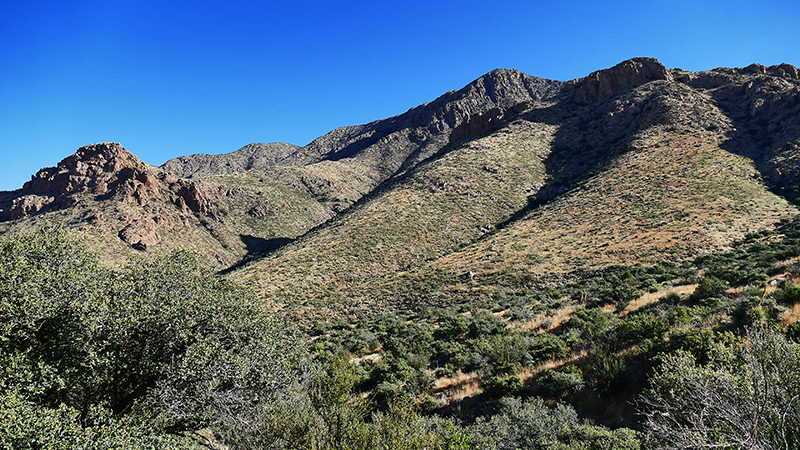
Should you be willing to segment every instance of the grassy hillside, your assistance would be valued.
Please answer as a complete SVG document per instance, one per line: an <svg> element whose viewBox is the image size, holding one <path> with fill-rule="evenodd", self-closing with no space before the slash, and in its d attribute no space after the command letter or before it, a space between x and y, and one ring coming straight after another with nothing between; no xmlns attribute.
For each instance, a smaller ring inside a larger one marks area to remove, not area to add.
<svg viewBox="0 0 800 450"><path fill-rule="evenodd" d="M528 203L528 197L536 193L546 180L543 161L547 157L556 127L548 124L518 120L501 130L456 146L437 157L421 165L413 172L388 184L341 216L307 235L300 241L241 270L233 276L260 287L268 295L275 295L287 302L296 302L327 294L335 298L346 298L348 286L378 280L384 275L411 268L451 252L461 245L491 231L497 224L507 220Z"/></svg>
<svg viewBox="0 0 800 450"><path fill-rule="evenodd" d="M729 111L720 108L711 93L674 80L655 80L623 90L612 97L588 105L575 102L567 90L557 102L530 105L506 117L483 133L455 143L402 177L383 186L351 210L285 248L234 273L233 278L255 285L265 300L278 306L326 315L329 308L340 313L449 303L547 285L555 280L572 279L612 266L682 261L714 251L722 251L748 233L772 228L777 221L797 215L797 208L772 192L754 141L739 139L742 118L731 119Z"/></svg>

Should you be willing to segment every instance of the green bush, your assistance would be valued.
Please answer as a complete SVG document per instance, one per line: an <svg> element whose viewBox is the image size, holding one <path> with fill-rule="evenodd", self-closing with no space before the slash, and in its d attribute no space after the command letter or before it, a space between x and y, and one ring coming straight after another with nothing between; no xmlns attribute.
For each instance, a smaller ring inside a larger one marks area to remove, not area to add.
<svg viewBox="0 0 800 450"><path fill-rule="evenodd" d="M472 448L489 450L512 449L544 449L557 442L560 434L570 427L577 424L577 416L573 408L567 405L558 404L553 408L546 406L541 398L536 397L524 400L512 397L502 398L500 411L489 419L479 418L474 425L466 431Z"/></svg>
<svg viewBox="0 0 800 450"><path fill-rule="evenodd" d="M722 296L725 292L727 288L726 284L718 278L711 276L705 276L700 281L694 292L690 295L689 300L693 302L696 302L703 299Z"/></svg>
<svg viewBox="0 0 800 450"><path fill-rule="evenodd" d="M567 345L561 337L550 333L542 333L534 335L529 338L528 353L524 361L525 366L534 366L545 361L562 358L566 356Z"/></svg>
<svg viewBox="0 0 800 450"><path fill-rule="evenodd" d="M15 404L49 419L65 421L63 430L70 430L76 420L86 433L101 420L148 421L153 433L166 435L216 426L222 438L235 442L236 437L225 434L239 421L266 403L277 403L286 391L299 391L304 358L301 343L271 319L244 290L205 271L191 255L179 252L162 259L138 260L119 270L100 268L94 256L84 250L81 243L60 230L37 235L0 240L0 389L15 393Z"/></svg>
<svg viewBox="0 0 800 450"><path fill-rule="evenodd" d="M800 405L797 401L800 396L800 346L787 340L776 330L757 327L747 328L747 339L738 346L715 344L706 362L702 363L691 353L679 351L664 357L663 363L651 380L649 388L639 402L643 406L644 426L650 448L800 448Z"/></svg>
<svg viewBox="0 0 800 450"><path fill-rule="evenodd" d="M689 353L694 357L696 361L702 364L709 362L715 354L713 353L721 348L733 345L735 341L733 334L729 332L718 332L708 329L702 329L694 328L685 330L676 330L671 333L669 337L669 348L670 352L674 352L678 350Z"/></svg>
<svg viewBox="0 0 800 450"><path fill-rule="evenodd" d="M483 384L484 391L488 396L499 397L516 394L517 393L524 388L524 383L520 377L516 375L511 375L506 377L495 375L485 382Z"/></svg>
<svg viewBox="0 0 800 450"><path fill-rule="evenodd" d="M585 383L582 374L578 368L577 372L572 370L560 371L562 370L549 370L539 377L538 381L542 392L546 396L559 399L564 400L571 396L580 392L585 388Z"/></svg>

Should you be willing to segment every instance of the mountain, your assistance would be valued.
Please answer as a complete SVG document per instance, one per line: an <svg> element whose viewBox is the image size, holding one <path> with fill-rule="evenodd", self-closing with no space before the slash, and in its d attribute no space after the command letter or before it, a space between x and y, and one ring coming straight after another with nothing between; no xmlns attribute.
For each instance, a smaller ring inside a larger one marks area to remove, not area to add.
<svg viewBox="0 0 800 450"><path fill-rule="evenodd" d="M181 248L199 251L210 264L230 264L235 260L228 255L223 242L210 236L202 224L221 222L216 205L212 203L201 186L144 163L117 143L101 143L83 147L54 167L41 169L19 190L0 193L0 220L6 233L28 232L38 228L57 225L74 229L85 236L93 250L101 254L105 262L114 265L139 252L152 251L160 254L168 249Z"/></svg>
<svg viewBox="0 0 800 450"><path fill-rule="evenodd" d="M18 233L56 221L84 233L108 262L143 253L160 254L175 248L196 249L212 265L254 288L269 305L296 313L323 315L406 308L517 293L557 281L576 279L617 266L645 265L684 260L727 248L747 234L770 229L782 219L796 216L800 193L800 82L797 68L788 64L691 72L667 68L654 58L635 58L568 82L541 79L513 70L498 69L457 90L391 118L334 130L303 147L280 143L249 145L225 155L194 155L175 158L159 168L146 165L116 143L84 147L54 168L44 169L20 190L0 193L0 233Z"/></svg>
<svg viewBox="0 0 800 450"><path fill-rule="evenodd" d="M138 252L132 246L139 243L122 239L121 230L134 222L146 224L155 236L136 248L159 254L175 248L193 249L204 255L207 262L219 268L225 268L248 255L271 250L299 236L343 211L395 174L434 154L447 144L454 129L476 115L555 95L563 83L529 76L517 71L497 69L458 91L448 93L430 103L412 109L402 115L364 125L337 129L302 148L285 143L251 144L226 155L193 155L176 158L157 168L142 163L118 144L99 144L82 148L52 169L44 169L20 190L0 193L0 232L23 232L54 222L75 228L87 236L106 261L116 263ZM169 184L151 189L159 195L131 200L123 194L113 195L94 185L127 186L124 182L139 183L135 177L144 177L148 186L156 186L152 180L171 180L183 177L180 182L198 191L213 210L181 215L180 206L162 193L170 190ZM181 219L174 223L156 221L165 210ZM106 160L130 160L134 167L104 164ZM52 171L58 179L49 180Z"/></svg>
<svg viewBox="0 0 800 450"><path fill-rule="evenodd" d="M164 163L161 168L183 178L196 178L206 176L244 172L248 170L265 168L274 165L296 151L299 147L291 144L283 143L253 143L245 146L231 153L220 155L196 154L174 158Z"/></svg>
<svg viewBox="0 0 800 450"><path fill-rule="evenodd" d="M781 219L796 215L799 111L797 69L787 65L771 67L756 66L695 73L667 69L653 58L638 58L565 84L557 97L521 104L500 114L489 127L475 127L430 158L390 182L348 211L285 247L231 274L234 278L258 287L265 299L302 311L327 307L346 312L447 303L523 291L555 280L573 279L613 266L679 261L726 248L748 233L768 229Z"/></svg>

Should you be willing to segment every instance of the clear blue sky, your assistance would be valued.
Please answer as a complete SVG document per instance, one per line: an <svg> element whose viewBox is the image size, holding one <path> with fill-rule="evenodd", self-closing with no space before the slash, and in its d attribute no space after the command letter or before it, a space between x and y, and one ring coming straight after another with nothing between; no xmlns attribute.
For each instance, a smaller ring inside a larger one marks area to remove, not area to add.
<svg viewBox="0 0 800 450"><path fill-rule="evenodd" d="M800 66L800 1L746 1L485 1L255 1L3 0L0 4L0 191L19 188L41 167L54 165L83 145L106 141L119 142L146 162L157 165L175 156L196 153L226 153L252 142L287 142L303 145L336 127L358 124L396 115L466 84L496 67L514 68L535 76L564 80L576 78L635 56L654 56L667 66L693 70L788 62Z"/></svg>

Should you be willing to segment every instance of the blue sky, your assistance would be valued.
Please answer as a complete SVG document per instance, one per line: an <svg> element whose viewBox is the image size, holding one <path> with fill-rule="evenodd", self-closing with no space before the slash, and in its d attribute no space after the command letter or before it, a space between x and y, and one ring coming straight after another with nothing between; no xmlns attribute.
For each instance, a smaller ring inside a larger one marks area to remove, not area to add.
<svg viewBox="0 0 800 450"><path fill-rule="evenodd" d="M175 156L196 153L226 153L252 142L287 142L303 145L334 128L390 117L462 86L496 67L514 68L535 76L564 80L576 78L635 56L654 56L667 66L693 70L788 62L800 66L800 41L796 32L800 17L800 2L792 1L534 1L477 2L468 0L367 2L351 1L187 1L29 0L0 2L0 190L16 190L41 167L54 165L83 145L106 141L119 142L146 162L157 165Z"/></svg>

